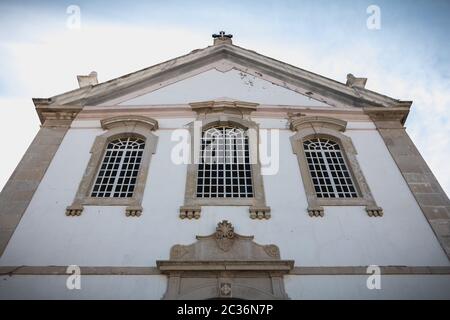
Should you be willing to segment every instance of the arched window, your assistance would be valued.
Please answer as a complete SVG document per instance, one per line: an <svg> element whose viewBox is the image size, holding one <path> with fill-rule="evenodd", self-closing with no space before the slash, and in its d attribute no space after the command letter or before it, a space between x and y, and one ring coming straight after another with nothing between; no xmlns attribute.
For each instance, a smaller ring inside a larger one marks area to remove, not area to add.
<svg viewBox="0 0 450 320"><path fill-rule="evenodd" d="M201 142L201 149L200 162L198 166L197 183L197 197L202 198L249 198L253 197L253 192L252 171L250 161L249 141L246 132L240 128L228 126L216 126L203 131Z"/></svg>
<svg viewBox="0 0 450 320"><path fill-rule="evenodd" d="M316 138L304 141L303 145L307 162L313 185L318 198L356 198L358 195L354 183L338 142L325 138Z"/></svg>
<svg viewBox="0 0 450 320"><path fill-rule="evenodd" d="M368 184L358 163L357 152L350 137L342 133L346 131L347 122L340 119L322 116L295 116L290 119L291 130L297 131L291 138L293 151L297 156L308 205L307 211L311 217L324 216L324 206L364 206L368 215L372 217L380 217L384 214L382 208L377 205L373 197Z"/></svg>
<svg viewBox="0 0 450 320"><path fill-rule="evenodd" d="M196 120L189 124L191 160L187 167L186 184L184 202L180 209L180 219L199 219L203 206L248 206L251 219L270 219L270 208L266 205L263 181L259 159L259 145L258 124L250 119L250 113L256 109L256 104L237 101L207 101L190 104L192 108L197 114Z"/></svg>
<svg viewBox="0 0 450 320"><path fill-rule="evenodd" d="M93 206L125 206L125 216L140 216L143 210L142 205L143 195L146 184L151 157L156 151L158 137L152 133L158 126L158 122L154 119L145 116L131 115L121 115L102 119L100 123L105 132L97 136L90 150L91 156L81 180L74 201L66 209L66 216L80 216L86 205Z"/></svg>
<svg viewBox="0 0 450 320"><path fill-rule="evenodd" d="M142 160L143 153L145 145L145 141L139 138L133 137L122 138L116 139L108 143L102 162L97 174L92 190L91 197L101 197L128 198L132 197L134 191L139 170Z"/></svg>

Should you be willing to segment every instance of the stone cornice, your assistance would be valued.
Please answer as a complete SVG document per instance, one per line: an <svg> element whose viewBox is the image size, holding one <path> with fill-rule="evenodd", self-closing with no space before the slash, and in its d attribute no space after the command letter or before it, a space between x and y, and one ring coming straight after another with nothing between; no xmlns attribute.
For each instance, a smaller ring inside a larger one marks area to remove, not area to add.
<svg viewBox="0 0 450 320"><path fill-rule="evenodd" d="M330 129L343 132L346 128L347 122L339 119L323 116L300 116L296 117L290 117L290 129L294 131L298 131L304 128L319 127L329 128Z"/></svg>
<svg viewBox="0 0 450 320"><path fill-rule="evenodd" d="M160 275L163 273L155 266L142 267L128 266L80 266L81 274L85 276L94 275L112 275L119 276L142 275ZM368 275L367 270L368 266L294 266L289 272L290 275L332 275L336 276L343 275ZM382 275L450 275L450 267L446 266L379 266ZM0 275L16 276L29 275L68 275L67 270L67 266L0 266ZM165 265L170 268L175 266Z"/></svg>
<svg viewBox="0 0 450 320"><path fill-rule="evenodd" d="M214 101L194 102L189 104L192 110L196 112L198 115L205 114L217 113L230 114L235 114L243 116L246 115L250 115L252 112L257 110L258 103L254 103L241 101L227 101L224 100L220 101Z"/></svg>
<svg viewBox="0 0 450 320"><path fill-rule="evenodd" d="M121 116L116 116L103 119L100 121L103 129L108 130L116 127L131 126L140 125L144 126L153 131L158 129L158 124L157 120L145 116L139 115L119 115Z"/></svg>
<svg viewBox="0 0 450 320"><path fill-rule="evenodd" d="M71 125L69 124L75 119L78 114L82 109L82 106L70 105L50 105L47 103L35 102L36 106L36 110L38 114L40 121L44 126L49 124L58 123Z"/></svg>
<svg viewBox="0 0 450 320"><path fill-rule="evenodd" d="M269 272L271 271L287 273L294 268L294 260L276 260L272 261L268 260L259 261L235 260L219 260L197 261L172 261L166 260L164 261L156 261L157 267L162 273L178 271L265 271Z"/></svg>
<svg viewBox="0 0 450 320"><path fill-rule="evenodd" d="M383 108L371 107L363 108L364 113L368 115L374 123L387 122L396 122L400 125L403 125L405 122L409 113L411 104L405 104L397 107L387 108Z"/></svg>

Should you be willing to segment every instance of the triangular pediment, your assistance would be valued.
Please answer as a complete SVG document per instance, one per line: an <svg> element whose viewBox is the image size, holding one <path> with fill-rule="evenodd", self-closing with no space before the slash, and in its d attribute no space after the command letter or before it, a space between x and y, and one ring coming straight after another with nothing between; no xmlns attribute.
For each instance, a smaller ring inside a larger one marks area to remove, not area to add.
<svg viewBox="0 0 450 320"><path fill-rule="evenodd" d="M220 100L234 100L249 101L260 104L271 105L325 106L327 106L327 104L290 89L234 68L225 72L224 73L214 68L188 78L154 90L150 87L150 92L146 93L140 92L130 96L125 97L126 101L120 101L120 98L115 100L115 104L126 106L179 104L186 104L195 101ZM104 104L109 104L112 102L107 102Z"/></svg>
<svg viewBox="0 0 450 320"><path fill-rule="evenodd" d="M412 103L407 101L401 101L361 88L356 88L321 76L231 44L221 44L194 51L188 54L148 68L105 82L94 85L90 85L46 99L33 99L38 110L54 106L68 106L72 107L118 105L123 106L153 104L183 104L195 101L216 100L222 98L233 100L240 100L263 104L280 105L350 107L392 107Z"/></svg>

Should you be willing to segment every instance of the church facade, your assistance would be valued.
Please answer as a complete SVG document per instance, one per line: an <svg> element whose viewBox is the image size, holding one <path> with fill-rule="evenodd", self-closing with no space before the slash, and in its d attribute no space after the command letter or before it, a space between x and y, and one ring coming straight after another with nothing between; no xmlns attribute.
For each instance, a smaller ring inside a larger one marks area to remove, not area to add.
<svg viewBox="0 0 450 320"><path fill-rule="evenodd" d="M338 82L234 45L231 36L220 32L211 46L139 71L99 84L96 73L78 77L80 88L48 98L33 99L42 126L0 195L0 299L205 299L226 298L249 299L365 299L450 298L450 201L403 127L413 102L396 99L365 89L366 79L348 75L346 83Z"/></svg>

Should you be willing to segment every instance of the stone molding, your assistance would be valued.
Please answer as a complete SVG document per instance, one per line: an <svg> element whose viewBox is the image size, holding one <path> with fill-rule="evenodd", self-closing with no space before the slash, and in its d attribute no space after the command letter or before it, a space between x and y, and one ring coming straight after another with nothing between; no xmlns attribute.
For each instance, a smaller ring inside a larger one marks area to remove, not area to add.
<svg viewBox="0 0 450 320"><path fill-rule="evenodd" d="M245 102L245 101L212 100L212 101L197 102L189 103L192 110L197 113L198 117L206 116L207 114L216 113L220 113L226 115L241 117L245 119L249 119L249 117L252 112L257 110L258 103Z"/></svg>
<svg viewBox="0 0 450 320"><path fill-rule="evenodd" d="M318 127L329 128L327 129L343 132L346 130L347 122L342 120L325 116L312 116L300 115L296 116L291 114L290 123L290 129L293 131L298 131L311 128Z"/></svg>
<svg viewBox="0 0 450 320"><path fill-rule="evenodd" d="M372 119L379 133L409 188L430 225L441 246L449 259L450 261L450 201L434 175L408 135L403 125L407 114L410 108L383 109L375 108L363 109Z"/></svg>
<svg viewBox="0 0 450 320"><path fill-rule="evenodd" d="M151 132L159 127L156 120L142 116L128 115L106 118L101 120L102 129L108 130L101 135L97 136L91 149L91 156L84 174L80 183L73 203L66 208L66 216L80 216L85 205L114 206L126 206L125 213L126 217L139 217L142 213L142 200L149 168L151 157L156 151L158 137ZM90 197L90 193L96 175L103 159L104 151L110 141L122 137L128 137L131 136L136 136L145 140L145 146L134 192L132 198L110 198Z"/></svg>
<svg viewBox="0 0 450 320"><path fill-rule="evenodd" d="M103 129L108 130L115 128L131 127L139 125L143 127L147 127L148 130L153 131L158 129L158 124L157 120L145 116L137 115L120 115L103 119L100 121Z"/></svg>
<svg viewBox="0 0 450 320"><path fill-rule="evenodd" d="M70 126L70 124L77 116L81 112L83 108L82 106L75 104L74 105L70 104L62 105L52 104L50 99L42 99L37 98L33 99L36 111L39 117L40 121L44 126L49 125L58 125L60 122L63 126L65 125Z"/></svg>
<svg viewBox="0 0 450 320"><path fill-rule="evenodd" d="M371 107L367 107L363 108L364 113L368 115L372 121L376 122L381 128L402 128L405 122L410 110L410 105L405 105L407 106L402 106L387 108Z"/></svg>
<svg viewBox="0 0 450 320"><path fill-rule="evenodd" d="M162 299L203 299L220 297L224 294L229 297L247 299L288 299L284 289L283 275L289 273L295 262L291 260L280 260L280 253L278 247L274 245L261 245L254 242L254 236L244 236L237 234L230 222L224 220L218 223L215 233L208 236L196 236L197 241L190 245L174 245L170 251L170 260L156 261L158 270L169 277L167 291ZM227 290L222 290L225 286Z"/></svg>
<svg viewBox="0 0 450 320"><path fill-rule="evenodd" d="M190 164L187 165L187 170L184 203L180 208L180 219L197 219L201 217L201 206L249 206L249 216L253 219L257 217L263 219L267 219L271 218L270 209L266 204L263 180L261 173L261 166L259 160L259 141L258 132L259 126L250 119L250 110L256 109L256 104L234 101L229 104L222 101L216 102L209 101L190 104L197 113L197 121L201 121L201 131L211 127L219 125L226 125L235 126L243 129L248 132L250 153L254 196L251 198L198 198L196 195L199 150L195 150L195 136L196 138L194 123L189 124L189 129L191 140L191 151Z"/></svg>
<svg viewBox="0 0 450 320"><path fill-rule="evenodd" d="M374 199L357 160L357 152L350 138L342 133L346 128L346 122L342 120L323 116L312 116L294 115L290 117L290 128L297 133L290 137L293 153L296 154L308 202L308 214L312 217L324 217L324 210L323 206L364 206L369 217L382 217L383 211L376 203ZM343 198L339 199L335 198L317 198L315 190L311 178L303 146L303 141L312 137L325 137L330 138L339 144L346 161L349 170L352 176L359 196L356 198Z"/></svg>
<svg viewBox="0 0 450 320"><path fill-rule="evenodd" d="M127 276L134 275L162 275L163 273L155 266L142 267L128 266L80 266L82 276L99 275ZM294 266L286 275L367 275L367 266ZM44 275L67 276L67 266L28 266L22 265L20 266L0 266L0 276ZM389 266L379 266L382 275L450 275L450 266L399 266L391 265Z"/></svg>

